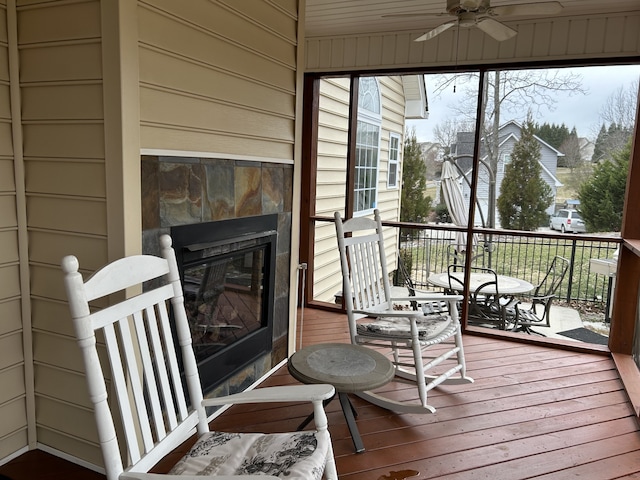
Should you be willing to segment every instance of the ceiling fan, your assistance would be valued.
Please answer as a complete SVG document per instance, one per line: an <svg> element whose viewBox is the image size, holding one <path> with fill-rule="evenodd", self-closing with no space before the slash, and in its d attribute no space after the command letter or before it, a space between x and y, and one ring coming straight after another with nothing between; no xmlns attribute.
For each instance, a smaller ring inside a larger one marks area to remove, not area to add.
<svg viewBox="0 0 640 480"><path fill-rule="evenodd" d="M427 13L413 13L384 15L388 17L443 16L450 15L458 18L440 25L417 38L413 41L419 42L429 40L456 25L460 27L476 27L498 41L505 41L516 35L517 31L498 21L495 17L542 15L553 15L559 13L563 7L561 3L556 1L504 5L492 7L489 0L447 0L447 12L435 14Z"/></svg>

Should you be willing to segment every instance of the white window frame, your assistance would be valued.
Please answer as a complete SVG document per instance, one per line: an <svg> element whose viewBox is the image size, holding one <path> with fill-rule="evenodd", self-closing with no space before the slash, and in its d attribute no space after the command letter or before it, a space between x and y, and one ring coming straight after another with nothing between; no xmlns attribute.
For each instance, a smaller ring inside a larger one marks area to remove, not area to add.
<svg viewBox="0 0 640 480"><path fill-rule="evenodd" d="M512 162L512 156L511 152L507 152L509 153L504 153L500 155L501 159L501 162L499 162L498 169L498 173L502 174L505 172L507 163L508 164Z"/></svg>
<svg viewBox="0 0 640 480"><path fill-rule="evenodd" d="M400 183L399 178L400 173L401 151L401 137L399 134L391 132L389 138L388 166L387 187L389 189L397 189ZM392 182L392 171L395 176L395 182Z"/></svg>
<svg viewBox="0 0 640 480"><path fill-rule="evenodd" d="M370 214L378 206L378 186L380 162L380 144L382 129L381 103L382 99L378 80L374 77L362 77L360 81L357 122L356 141L356 156L353 211L355 217ZM362 88L364 84L363 80L369 81L371 78L375 83L375 89ZM367 105L373 105L374 111L363 106L365 98ZM362 135L361 126L368 129L368 135ZM364 179L365 185L361 186L359 180ZM360 200L364 196L363 204L360 204Z"/></svg>

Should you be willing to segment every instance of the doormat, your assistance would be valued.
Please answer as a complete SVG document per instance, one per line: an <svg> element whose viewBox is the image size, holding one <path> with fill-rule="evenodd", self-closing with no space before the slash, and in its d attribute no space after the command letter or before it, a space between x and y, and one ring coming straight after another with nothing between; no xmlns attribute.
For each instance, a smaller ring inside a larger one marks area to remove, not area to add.
<svg viewBox="0 0 640 480"><path fill-rule="evenodd" d="M570 330L560 332L556 332L560 335L587 343L597 344L602 345L608 345L608 337L601 335L586 328L581 327Z"/></svg>

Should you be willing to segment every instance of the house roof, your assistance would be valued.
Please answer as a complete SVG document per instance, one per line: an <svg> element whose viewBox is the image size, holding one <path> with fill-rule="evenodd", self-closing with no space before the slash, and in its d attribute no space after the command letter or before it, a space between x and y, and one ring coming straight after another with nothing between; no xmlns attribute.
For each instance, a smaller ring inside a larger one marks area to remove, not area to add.
<svg viewBox="0 0 640 480"><path fill-rule="evenodd" d="M465 170L465 175L470 174L470 166L472 161L473 149L473 133L469 132L459 132L457 136L459 141L455 144L456 160L461 169ZM540 166L553 182L556 187L562 187L563 183L541 162L539 161ZM516 141L520 139L511 132L507 134L499 137L499 146L502 147L510 138ZM551 150L559 157L564 156L564 154L547 143L534 134L534 138L540 143ZM518 122L512 120L500 126L499 131L503 131L508 125L515 125L519 131L523 128ZM486 160L487 155L482 154L481 160Z"/></svg>
<svg viewBox="0 0 640 480"><path fill-rule="evenodd" d="M428 105L427 92L424 77L424 75L402 75L402 81L404 90L405 104L405 119L428 119Z"/></svg>

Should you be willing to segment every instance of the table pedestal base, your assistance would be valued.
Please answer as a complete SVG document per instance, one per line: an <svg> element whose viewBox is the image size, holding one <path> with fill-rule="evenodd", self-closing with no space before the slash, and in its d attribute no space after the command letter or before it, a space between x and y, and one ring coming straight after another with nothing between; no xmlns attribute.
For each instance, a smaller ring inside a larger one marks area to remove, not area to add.
<svg viewBox="0 0 640 480"><path fill-rule="evenodd" d="M356 423L355 420L357 413L350 400L347 393L341 392L337 393L345 419L357 454L366 451ZM304 429L314 418L313 412L298 426L297 430L300 431ZM325 407L335 398L335 394L333 397L323 402Z"/></svg>

